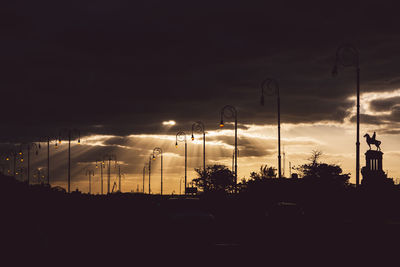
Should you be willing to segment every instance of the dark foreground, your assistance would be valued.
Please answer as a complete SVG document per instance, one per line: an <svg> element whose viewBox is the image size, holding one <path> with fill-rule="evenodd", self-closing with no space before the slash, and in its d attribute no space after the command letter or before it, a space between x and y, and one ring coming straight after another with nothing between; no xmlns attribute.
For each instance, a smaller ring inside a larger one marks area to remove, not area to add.
<svg viewBox="0 0 400 267"><path fill-rule="evenodd" d="M349 210L345 213L339 213L332 208L322 209L303 207L299 205L279 206L274 203L254 203L236 198L191 199L127 194L115 194L105 197L74 194L69 195L39 188L18 187L2 188L1 204L2 214L1 231L2 259L21 265L41 264L79 266L101 264L124 266L140 263L149 266L164 264L179 264L191 265L199 263L209 266L225 266L233 264L251 266L283 265L320 266L332 265L343 266L364 264L386 266L388 262L396 263L398 256L398 246L400 235L400 225L396 216L389 217L379 212L380 208L363 209L363 212Z"/></svg>

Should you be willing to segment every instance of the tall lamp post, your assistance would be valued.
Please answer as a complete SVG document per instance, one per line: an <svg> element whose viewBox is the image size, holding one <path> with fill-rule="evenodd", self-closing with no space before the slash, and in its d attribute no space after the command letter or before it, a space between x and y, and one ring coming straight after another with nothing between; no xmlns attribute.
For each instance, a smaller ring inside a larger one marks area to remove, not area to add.
<svg viewBox="0 0 400 267"><path fill-rule="evenodd" d="M15 150L13 150L7 154L5 158L6 161L10 161L11 156L13 159L13 175L16 179L17 170L15 169L17 168L16 165L17 159L19 155L21 158L21 162L23 162L22 153L22 151L18 152Z"/></svg>
<svg viewBox="0 0 400 267"><path fill-rule="evenodd" d="M106 154L104 155L103 156L103 161L108 161L108 165L107 180L107 194L111 193L110 192L110 188L111 172L111 161L114 161L116 167L117 161L116 155L112 154Z"/></svg>
<svg viewBox="0 0 400 267"><path fill-rule="evenodd" d="M176 135L176 142L175 146L178 147L178 142L185 142L185 169L184 188L184 193L186 196L187 178L187 140L186 133L183 131L179 131Z"/></svg>
<svg viewBox="0 0 400 267"><path fill-rule="evenodd" d="M61 144L63 138L67 138L68 140L68 175L67 179L68 185L68 193L70 193L71 174L70 170L71 168L71 140L76 139L76 135L78 138L78 144L80 144L80 131L77 129L62 129L59 134L59 144Z"/></svg>
<svg viewBox="0 0 400 267"><path fill-rule="evenodd" d="M91 170L86 170L86 176L88 176L89 180L89 194L91 194L91 177L94 176L94 171L90 169Z"/></svg>
<svg viewBox="0 0 400 267"><path fill-rule="evenodd" d="M149 196L151 193L151 165L152 155L150 155L148 164L149 178Z"/></svg>
<svg viewBox="0 0 400 267"><path fill-rule="evenodd" d="M27 182L29 186L30 180L30 153L32 149L35 153L35 155L39 155L38 154L40 147L41 146L35 143L24 143L22 144L21 145L21 150L19 153L20 156L21 154L21 162L23 162L23 151L25 147L27 151Z"/></svg>
<svg viewBox="0 0 400 267"><path fill-rule="evenodd" d="M234 126L235 128L235 146L234 150L235 154L235 168L234 172L235 178L235 194L237 191L237 150L238 152L237 145L237 111L234 106L229 105L225 105L221 110L221 117L220 126L221 128L224 127L224 123L223 118L232 119L234 118L235 122Z"/></svg>
<svg viewBox="0 0 400 267"><path fill-rule="evenodd" d="M338 74L338 65L341 65L345 67L356 67L356 82L357 86L356 90L357 98L356 107L357 111L356 140L356 186L359 186L360 178L359 174L360 162L360 144L359 140L360 122L360 77L359 58L359 54L357 49L353 45L349 44L344 44L339 46L336 52L336 58L334 67L332 71L332 75L335 76Z"/></svg>
<svg viewBox="0 0 400 267"><path fill-rule="evenodd" d="M147 168L145 163L145 166L143 168L143 190L142 188L143 195L145 192L145 176L146 168Z"/></svg>
<svg viewBox="0 0 400 267"><path fill-rule="evenodd" d="M103 160L97 160L96 163L96 168L99 168L100 166L100 170L101 186L101 195L103 195L103 169L105 168L105 164Z"/></svg>
<svg viewBox="0 0 400 267"><path fill-rule="evenodd" d="M199 121L198 121L192 124L192 137L191 135L192 142L195 138L194 137L194 132L198 132L203 134L203 165L204 173L206 172L206 168L205 151L205 144L206 140L205 135L205 127L203 122Z"/></svg>
<svg viewBox="0 0 400 267"><path fill-rule="evenodd" d="M161 160L161 188L160 192L162 193L160 193L162 196L163 192L163 153L161 148L157 147L153 149L153 154L152 159L155 160L158 155L160 156Z"/></svg>
<svg viewBox="0 0 400 267"><path fill-rule="evenodd" d="M279 85L278 83L275 79L269 78L263 81L261 85L261 97L260 104L264 106L264 90L267 95L276 95L277 99L277 103L278 131L278 178L282 178L281 171L281 139L280 128L281 130L280 121L280 94Z"/></svg>
<svg viewBox="0 0 400 267"><path fill-rule="evenodd" d="M47 142L47 185L50 185L50 145L52 141L55 141L55 146L56 150L58 147L57 143L57 139L49 136L45 138L45 142ZM40 142L39 145L40 147Z"/></svg>

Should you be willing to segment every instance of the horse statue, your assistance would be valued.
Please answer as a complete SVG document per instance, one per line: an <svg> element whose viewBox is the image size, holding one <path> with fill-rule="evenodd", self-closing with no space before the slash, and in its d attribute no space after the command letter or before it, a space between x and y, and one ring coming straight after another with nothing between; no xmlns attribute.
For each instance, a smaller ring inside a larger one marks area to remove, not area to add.
<svg viewBox="0 0 400 267"><path fill-rule="evenodd" d="M366 136L366 141L369 146L370 151L371 149L371 144L375 145L378 151L382 150L380 148L381 141L374 139L376 138L376 134L375 131L373 135L371 138L367 132L364 136L365 138Z"/></svg>

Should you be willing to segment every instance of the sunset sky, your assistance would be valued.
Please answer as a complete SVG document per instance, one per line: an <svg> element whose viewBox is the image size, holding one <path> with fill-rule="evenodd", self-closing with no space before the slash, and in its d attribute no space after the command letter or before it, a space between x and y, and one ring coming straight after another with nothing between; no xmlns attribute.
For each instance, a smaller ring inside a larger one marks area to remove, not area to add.
<svg viewBox="0 0 400 267"><path fill-rule="evenodd" d="M89 190L85 169L94 169L92 192L99 192L99 172L94 163L107 153L115 154L124 174L121 191L142 190L142 169L154 147L161 147L164 152L164 193L179 192L179 183L184 174L184 144L175 147L175 134L182 129L188 134L188 181L195 177L194 168L202 167L202 138L198 133L194 142L190 139L192 123L203 121L207 132L207 164L224 164L231 168L234 137L232 121L226 120L226 127L219 129L220 109L228 104L236 107L238 114L238 178L247 178L263 164L277 167L276 99L268 95L265 99L265 106L260 105L260 84L266 78L273 77L280 83L282 148L285 152L285 175L289 175L289 161L294 167L306 163L313 149L323 151L322 161L339 164L346 173L352 173L350 182L355 183L355 120L356 72L354 67L339 67L337 78L331 75L337 47L344 43L351 43L359 50L361 77L361 167L364 166L364 154L368 147L362 135L376 131L384 156L383 168L391 178L400 178L400 143L400 38L398 12L381 3L377 6L363 1L322 3L318 1L189 1L98 1L80 0L62 4L57 1L34 1L22 0L7 4L0 10L1 32L0 87L2 91L0 148L5 154L15 143L44 141L48 136L56 137L62 128L75 128L81 131L81 145L72 144L72 189ZM51 146L51 184L65 187L67 178L67 147L65 139L58 150ZM152 193L160 192L160 158L152 162ZM46 167L45 142L38 156L32 155L32 170ZM116 175L112 169L112 184ZM146 174L146 193L149 188Z"/></svg>

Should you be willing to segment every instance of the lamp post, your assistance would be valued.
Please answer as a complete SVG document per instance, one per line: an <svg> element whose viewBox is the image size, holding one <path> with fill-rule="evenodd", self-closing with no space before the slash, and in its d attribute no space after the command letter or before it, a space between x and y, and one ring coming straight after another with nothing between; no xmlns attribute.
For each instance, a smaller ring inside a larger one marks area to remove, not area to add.
<svg viewBox="0 0 400 267"><path fill-rule="evenodd" d="M47 142L47 185L50 185L50 143L53 141L55 141L55 146L56 150L58 147L57 143L57 139L48 136L48 137L45 138L45 142ZM40 147L40 142L39 145Z"/></svg>
<svg viewBox="0 0 400 267"><path fill-rule="evenodd" d="M35 143L25 143L21 144L21 149L19 153L20 156L21 154L21 162L23 162L23 151L25 147L27 151L27 180L28 186L30 183L30 151L33 150L35 151L35 155L39 155L38 154L40 147L40 146Z"/></svg>
<svg viewBox="0 0 400 267"><path fill-rule="evenodd" d="M145 178L146 164L145 165L143 168L143 188L142 191L144 195L145 192Z"/></svg>
<svg viewBox="0 0 400 267"><path fill-rule="evenodd" d="M117 161L116 155L112 154L106 154L104 155L103 156L103 161L108 161L108 165L107 180L107 194L111 193L110 192L110 188L111 172L111 161L114 161L116 167Z"/></svg>
<svg viewBox="0 0 400 267"><path fill-rule="evenodd" d="M336 52L336 58L334 67L332 71L332 75L336 76L338 73L338 65L341 65L345 67L356 67L356 87L357 85L356 92L357 96L356 108L357 112L356 117L357 115L356 136L356 186L359 186L360 178L359 174L360 162L360 144L359 140L360 122L360 77L359 58L359 54L357 50L353 45L349 44L344 44L339 46ZM346 56L350 56L350 58L346 58Z"/></svg>
<svg viewBox="0 0 400 267"><path fill-rule="evenodd" d="M162 196L163 192L163 153L161 148L157 147L153 149L153 154L152 159L155 160L157 155L160 155L161 159L161 188L160 192L162 193L160 193Z"/></svg>
<svg viewBox="0 0 400 267"><path fill-rule="evenodd" d="M184 193L186 196L187 179L187 140L186 133L183 131L179 131L176 135L176 142L175 146L178 147L178 141L181 142L185 142L185 175L184 182L185 180L184 187Z"/></svg>
<svg viewBox="0 0 400 267"><path fill-rule="evenodd" d="M149 196L151 193L151 163L152 157L150 154L148 166L149 174Z"/></svg>
<svg viewBox="0 0 400 267"><path fill-rule="evenodd" d="M12 150L12 151L8 153L5 157L6 162L7 161L10 161L11 156L13 159L13 175L15 178L16 180L16 167L17 157L20 156L21 156L21 163L23 160L22 155L22 151L19 152L19 154L16 150Z"/></svg>
<svg viewBox="0 0 400 267"><path fill-rule="evenodd" d="M232 174L234 171L234 164L235 154L235 150L234 148L232 155ZM241 150L237 149L237 155L239 156L240 151Z"/></svg>
<svg viewBox="0 0 400 267"><path fill-rule="evenodd" d="M122 192L121 183L121 176L122 176L126 177L125 176L123 172L121 172L121 164L118 164L118 191L121 192Z"/></svg>
<svg viewBox="0 0 400 267"><path fill-rule="evenodd" d="M234 172L235 178L235 194L237 191L237 151L238 153L237 144L237 111L234 106L229 105L225 105L221 110L221 117L220 126L221 128L224 127L224 123L223 118L232 119L234 118L235 122L234 126L235 130L235 146L234 150L235 154L235 158L234 162L235 162L234 166L235 168Z"/></svg>
<svg viewBox="0 0 400 267"><path fill-rule="evenodd" d="M80 131L77 129L62 129L59 134L59 144L61 144L63 138L67 138L68 140L68 175L67 179L68 185L68 191L66 192L70 193L71 173L70 174L71 164L71 140L76 138L75 136L79 137L78 138L78 144L80 144Z"/></svg>
<svg viewBox="0 0 400 267"><path fill-rule="evenodd" d="M94 171L90 169L91 170L86 170L86 176L88 176L89 180L89 194L91 194L91 177L94 176Z"/></svg>
<svg viewBox="0 0 400 267"><path fill-rule="evenodd" d="M261 99L260 104L264 106L264 90L267 95L276 95L277 99L277 107L278 127L278 178L282 178L281 171L281 148L280 119L280 93L279 86L278 82L274 79L270 78L267 78L262 82L261 87Z"/></svg>
<svg viewBox="0 0 400 267"><path fill-rule="evenodd" d="M98 168L99 167L100 164L100 169L101 183L101 195L103 195L103 169L105 168L105 164L103 160L99 161L97 161L96 162L96 168ZM99 164L98 166L98 162L99 162Z"/></svg>
<svg viewBox="0 0 400 267"><path fill-rule="evenodd" d="M205 127L203 122L199 121L198 121L192 124L192 137L191 135L192 142L195 138L194 137L194 132L198 132L203 134L203 165L204 173L206 172L206 168L205 151L205 144L206 140L205 135Z"/></svg>

